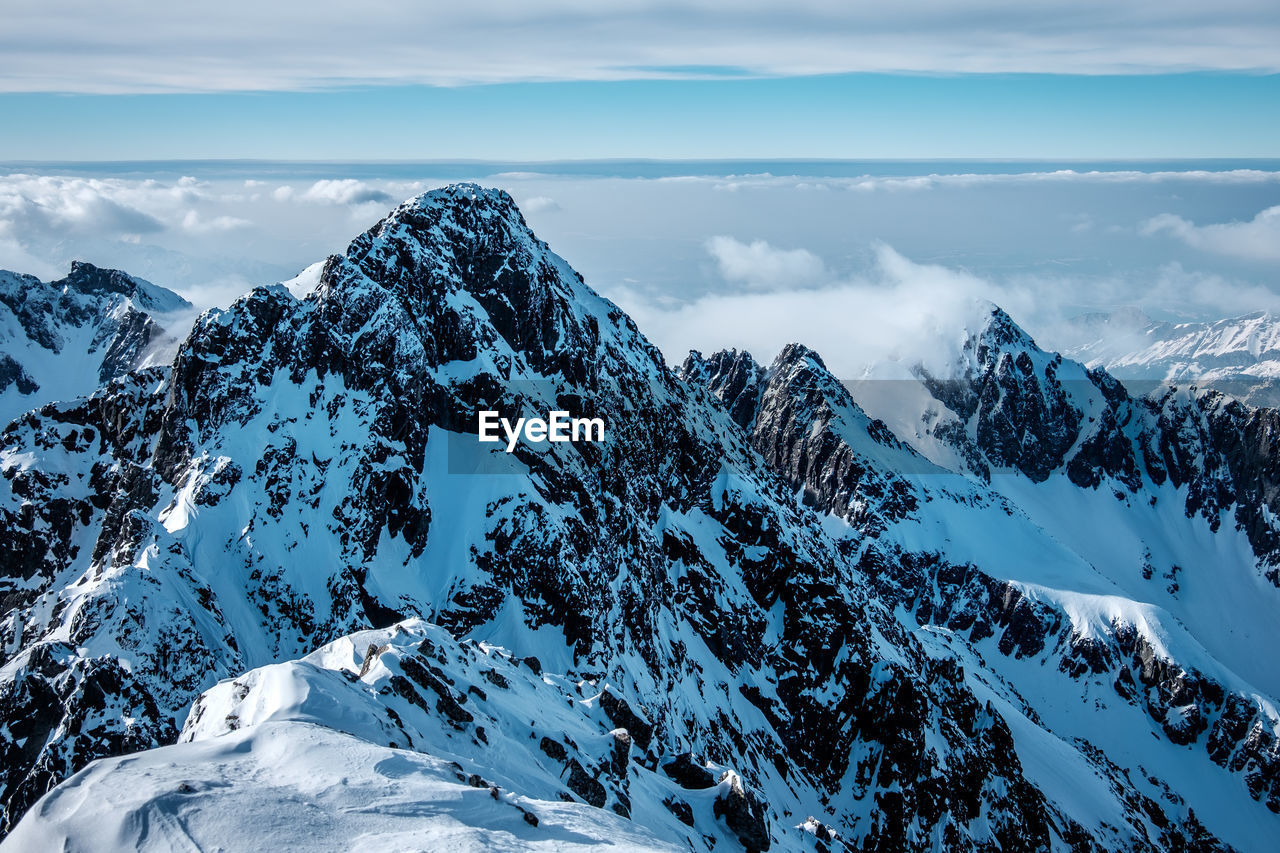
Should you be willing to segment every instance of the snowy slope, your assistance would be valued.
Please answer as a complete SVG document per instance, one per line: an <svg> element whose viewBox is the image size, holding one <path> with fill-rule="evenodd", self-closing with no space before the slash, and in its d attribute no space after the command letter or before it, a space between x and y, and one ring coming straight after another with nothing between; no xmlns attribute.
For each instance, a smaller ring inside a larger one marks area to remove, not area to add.
<svg viewBox="0 0 1280 853"><path fill-rule="evenodd" d="M151 853L203 849L265 851L297 849L304 837L307 851L402 850L510 851L681 851L637 822L583 804L540 800L469 785L453 764L416 751L377 746L329 728L302 723L269 723L212 741L171 746L133 756L104 760L77 774L39 805L4 845L11 850L124 850Z"/></svg>
<svg viewBox="0 0 1280 853"><path fill-rule="evenodd" d="M553 845L557 839L686 849L1063 850L1266 849L1280 825L1275 673L1253 649L1274 630L1271 422L1203 395L1135 402L1106 376L1042 351L1001 311L961 337L956 361L910 381L931 418L861 406L808 349L791 346L767 369L739 353L690 360L677 378L630 320L533 235L506 194L461 184L413 198L321 266L201 317L169 367L133 371L82 399L19 418L0 438L1 722L7 850L41 839L111 838L116 850L170 842L139 834L151 824L204 847L245 842L240 810L265 825L263 846L283 846L299 820L326 826L344 850L370 832L396 833L386 843ZM476 409L539 415L556 406L607 419L605 443L521 445L510 456L474 441ZM280 759L305 746L320 758Z"/></svg>
<svg viewBox="0 0 1280 853"><path fill-rule="evenodd" d="M295 847L299 825L308 825L309 849L348 850L355 839L371 849L547 849L688 850L681 836L709 836L728 846L738 840L714 814L715 802L729 798L732 778L690 793L658 770L628 761L627 752L643 750L615 726L600 701L607 687L545 674L493 647L457 643L444 630L411 621L388 630L362 632L325 647L299 661L267 667L219 685L197 701L178 744L130 758L99 762L57 790L6 843L19 848L65 838L73 847L110 841L111 849L172 850L179 838L188 846L254 850ZM693 826L684 825L663 800L684 803ZM603 807L559 798L567 785ZM112 790L108 798L84 800L84 791ZM530 715L539 718L535 730L526 725Z"/></svg>

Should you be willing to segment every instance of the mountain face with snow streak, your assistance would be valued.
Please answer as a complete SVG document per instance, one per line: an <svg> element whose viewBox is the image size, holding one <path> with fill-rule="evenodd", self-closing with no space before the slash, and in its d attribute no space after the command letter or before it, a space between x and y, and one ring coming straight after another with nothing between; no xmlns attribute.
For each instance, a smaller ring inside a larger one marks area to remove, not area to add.
<svg viewBox="0 0 1280 853"><path fill-rule="evenodd" d="M48 283L31 276L0 270L0 422L7 423L22 412L51 401L87 395L104 382L147 364L150 356L167 342L167 336L155 317L192 308L177 294L116 270L99 269L87 263L73 262L69 276Z"/></svg>
<svg viewBox="0 0 1280 853"><path fill-rule="evenodd" d="M6 847L106 845L116 850L287 845L289 827L324 825L320 843L342 850L376 832L379 845L787 850L1256 849L1278 829L1276 676L1256 652L1275 630L1280 594L1266 579L1269 502L1256 502L1257 532L1240 529L1224 496L1215 519L1187 509L1192 480L1232 469L1174 449L1180 479L1132 481L1123 456L1093 451L1072 471L1094 433L1131 437L1112 384L1041 351L1006 318L980 331L951 374L914 383L921 408L865 409L807 348L790 346L767 369L740 352L691 358L676 376L628 318L534 237L507 194L460 184L407 201L296 287L263 287L197 321L169 367L134 370L81 397L20 416L0 436L3 614L0 719ZM610 439L600 444L520 444L511 456L475 442L476 410L538 416L554 408L606 419ZM1251 484L1267 494L1275 453L1254 440ZM1056 389L1049 373L1092 383Z"/></svg>
<svg viewBox="0 0 1280 853"><path fill-rule="evenodd" d="M1277 628L1271 500L1274 463L1272 411L1253 410L1217 396L1133 401L1108 377L1042 351L998 308L967 340L945 383L921 369L923 394L879 394L882 414L918 429L901 428L905 442L860 407L850 394L868 390L866 383L842 384L827 372L818 355L792 344L766 370L742 352L689 357L681 373L707 386L748 429L753 446L812 504L848 523L841 539L882 601L911 612L914 624L945 630L945 648L976 655L988 683L1001 682L1042 720L1059 736L1095 742L1124 730L1108 757L1147 734L1193 749L1199 764L1241 773L1250 796L1273 810L1280 809L1275 710L1264 697L1276 691L1275 668L1257 657ZM1096 719L1061 714L1061 698L1078 692L1093 697L1094 711L1113 731L1099 735ZM1216 494L1225 503L1207 507L1199 501L1204 493ZM971 476L959 477L940 463L948 461ZM1259 464L1224 464L1243 455ZM1188 530L1198 530L1203 542L1186 541ZM1207 428L1185 428L1197 416Z"/></svg>
<svg viewBox="0 0 1280 853"><path fill-rule="evenodd" d="M1280 407L1280 320L1266 311L1210 322L1157 322L1135 310L1107 313L1089 314L1075 319L1066 332L1068 346L1062 352L1092 367L1103 367L1142 394L1159 384L1193 385L1202 389L1214 389L1256 406Z"/></svg>
<svg viewBox="0 0 1280 853"><path fill-rule="evenodd" d="M916 369L922 383L945 410L927 429L933 448L949 444L981 478L993 482L993 473L1016 471L1036 483L1060 473L1081 489L1113 489L1119 501L1147 496L1167 483L1173 486L1187 518L1200 517L1215 531L1224 523L1247 536L1261 574L1280 587L1280 470L1273 461L1280 436L1280 417L1275 410L1250 408L1219 392L1166 388L1137 399L1107 373L1043 351L998 307L980 330L969 336L947 379L938 379L922 368Z"/></svg>

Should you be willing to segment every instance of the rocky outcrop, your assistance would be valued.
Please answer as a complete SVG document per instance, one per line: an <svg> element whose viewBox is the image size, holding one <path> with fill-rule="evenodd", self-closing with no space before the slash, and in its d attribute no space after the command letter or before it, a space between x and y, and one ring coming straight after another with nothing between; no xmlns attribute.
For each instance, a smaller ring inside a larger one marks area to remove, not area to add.
<svg viewBox="0 0 1280 853"><path fill-rule="evenodd" d="M706 358L695 352L686 359L680 371L681 378L692 385L702 385L722 403L733 419L749 433L751 444L771 468L803 492L805 502L816 509L839 516L863 532L875 537L889 524L914 514L924 491L902 474L932 467L912 449L900 442L882 422L869 418L852 399L846 387L828 372L819 355L799 344L787 345L767 370L758 365L749 354L725 351Z"/></svg>

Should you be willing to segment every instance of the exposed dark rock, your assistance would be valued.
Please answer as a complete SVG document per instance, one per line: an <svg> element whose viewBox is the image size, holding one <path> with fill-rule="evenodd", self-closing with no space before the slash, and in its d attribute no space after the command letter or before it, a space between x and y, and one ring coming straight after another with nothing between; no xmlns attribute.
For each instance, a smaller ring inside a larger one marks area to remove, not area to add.
<svg viewBox="0 0 1280 853"><path fill-rule="evenodd" d="M673 797L669 797L663 800L663 804L684 824L692 827L695 823L691 806L688 803Z"/></svg>
<svg viewBox="0 0 1280 853"><path fill-rule="evenodd" d="M19 393L23 395L30 395L36 392L40 386L27 373L25 369L15 360L7 354L0 354L0 393L6 391L11 385L15 385Z"/></svg>
<svg viewBox="0 0 1280 853"><path fill-rule="evenodd" d="M540 748L543 752L554 760L561 762L566 761L567 753L563 744L546 736L542 736L540 743Z"/></svg>
<svg viewBox="0 0 1280 853"><path fill-rule="evenodd" d="M585 770L577 760L573 758L568 765L569 776L566 783L569 789L589 804L599 808L603 808L607 799L606 789L597 779Z"/></svg>
<svg viewBox="0 0 1280 853"><path fill-rule="evenodd" d="M749 853L761 853L770 849L771 841L764 806L752 793L745 790L737 774L725 774L721 781L726 790L717 797L714 803L715 816L724 819L726 825L739 839Z"/></svg>
<svg viewBox="0 0 1280 853"><path fill-rule="evenodd" d="M606 689L601 694L599 698L600 707L613 724L627 731L638 747L643 751L648 751L653 732L653 726L636 714L627 702Z"/></svg>
<svg viewBox="0 0 1280 853"><path fill-rule="evenodd" d="M681 753L671 761L662 765L664 773L684 789L699 790L713 787L718 783L715 775L709 770L695 761L691 753Z"/></svg>
<svg viewBox="0 0 1280 853"><path fill-rule="evenodd" d="M622 779L626 777L632 743L632 739L626 730L619 729L610 733L613 740L613 753L610 765L610 769L615 777Z"/></svg>

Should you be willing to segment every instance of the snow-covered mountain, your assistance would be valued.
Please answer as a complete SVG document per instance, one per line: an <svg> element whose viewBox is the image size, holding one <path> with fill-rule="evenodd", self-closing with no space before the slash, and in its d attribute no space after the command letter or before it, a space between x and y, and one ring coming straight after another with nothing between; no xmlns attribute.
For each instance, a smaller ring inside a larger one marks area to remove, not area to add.
<svg viewBox="0 0 1280 853"><path fill-rule="evenodd" d="M1280 828L1280 676L1264 654L1280 625L1273 414L1206 394L1137 401L1105 374L1041 351L1003 312L992 311L948 365L859 400L804 346L791 345L767 368L743 352L691 357L676 375L630 321L533 235L506 193L460 184L412 199L296 283L259 289L197 321L170 366L132 370L85 397L21 416L1 436L0 717L6 849L286 848L301 826L316 849L606 847L695 850L1263 850ZM518 444L513 454L476 442L476 410L539 415L554 408L606 419L605 443Z"/></svg>
<svg viewBox="0 0 1280 853"><path fill-rule="evenodd" d="M1069 344L1062 352L1092 367L1102 367L1143 394L1155 384L1171 383L1219 390L1257 406L1280 407L1280 320L1267 311L1211 322L1187 323L1156 322L1135 309L1084 315L1073 321L1066 336Z"/></svg>
<svg viewBox="0 0 1280 853"><path fill-rule="evenodd" d="M48 283L31 276L0 270L0 423L6 424L22 412L51 401L86 396L104 382L172 354L170 340L156 318L191 309L190 303L175 293L117 270L100 269L87 263L73 262L68 277Z"/></svg>
<svg viewBox="0 0 1280 853"><path fill-rule="evenodd" d="M883 600L913 612L915 624L935 630L950 655L963 648L988 680L1003 680L1056 736L1096 745L1134 777L1166 759L1133 748L1156 730L1171 741L1203 751L1192 761L1238 769L1258 757L1245 777L1250 794L1278 809L1274 780L1276 667L1259 653L1279 627L1273 538L1275 415L1209 394L1134 400L1110 377L1042 351L998 308L966 339L944 382L918 367L922 380L839 383L812 352L792 345L765 369L740 352L691 357L681 372L711 388L749 431L753 446L798 488L806 502L846 520L845 541ZM1198 816L1208 809L1193 786L1172 784ZM855 403L849 389L875 403L874 419ZM1228 749L1220 735L1231 730L1250 733ZM1213 779L1213 769L1202 765L1191 777ZM1262 737L1268 745L1257 751L1247 740ZM1074 704L1082 693L1090 713Z"/></svg>

